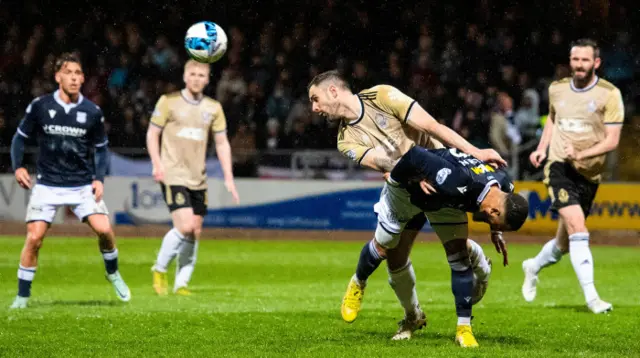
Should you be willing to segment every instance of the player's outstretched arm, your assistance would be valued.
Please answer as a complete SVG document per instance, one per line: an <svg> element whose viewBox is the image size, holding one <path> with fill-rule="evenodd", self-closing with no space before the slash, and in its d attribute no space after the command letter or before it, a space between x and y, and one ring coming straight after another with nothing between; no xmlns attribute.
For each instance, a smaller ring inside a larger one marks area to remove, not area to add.
<svg viewBox="0 0 640 358"><path fill-rule="evenodd" d="M14 171L16 179L20 186L26 189L31 188L31 179L27 171L23 166L23 162L25 146L25 137L18 132L16 132L12 140L11 145L11 157L12 167Z"/></svg>
<svg viewBox="0 0 640 358"><path fill-rule="evenodd" d="M236 204L240 203L239 202L239 196L235 186L233 172L232 167L232 163L231 150L226 131L222 132L215 133L214 137L216 148L216 152L222 168L226 188L232 195Z"/></svg>
<svg viewBox="0 0 640 358"><path fill-rule="evenodd" d="M164 179L164 169L161 162L160 151L160 136L162 132L162 128L158 126L150 123L146 136L146 144L148 152L152 162L153 170L152 174L156 182L162 182Z"/></svg>
<svg viewBox="0 0 640 358"><path fill-rule="evenodd" d="M481 150L474 146L453 130L439 123L420 106L416 103L411 110L408 120L409 125L419 130L425 131L439 140L447 146L455 148L465 153L469 154L482 161L500 166L507 166L506 162L494 149L487 149Z"/></svg>

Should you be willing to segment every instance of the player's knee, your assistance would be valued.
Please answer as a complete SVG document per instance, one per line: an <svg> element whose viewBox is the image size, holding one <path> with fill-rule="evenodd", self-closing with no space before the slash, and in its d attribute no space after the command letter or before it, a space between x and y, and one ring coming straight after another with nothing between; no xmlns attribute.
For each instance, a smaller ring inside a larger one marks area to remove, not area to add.
<svg viewBox="0 0 640 358"><path fill-rule="evenodd" d="M580 207L576 205L560 209L560 213L564 224L566 228L567 234L569 236L575 233L587 232L584 214L582 212Z"/></svg>
<svg viewBox="0 0 640 358"><path fill-rule="evenodd" d="M195 224L191 221L186 221L185 219L185 222L181 223L175 227L184 237L194 237L195 235L196 227L195 229Z"/></svg>
<svg viewBox="0 0 640 358"><path fill-rule="evenodd" d="M41 248L44 237L44 233L42 232L38 232L37 230L33 230L27 232L25 247L29 249L30 251L35 252L36 252Z"/></svg>
<svg viewBox="0 0 640 358"><path fill-rule="evenodd" d="M373 241L376 251L381 258L386 258L387 256L387 248L386 248L382 246L374 239Z"/></svg>
<svg viewBox="0 0 640 358"><path fill-rule="evenodd" d="M401 233L395 234L385 229L382 225L378 224L374 236L374 240L376 247L380 247L386 249L393 249L397 247L400 241L401 237Z"/></svg>
<svg viewBox="0 0 640 358"><path fill-rule="evenodd" d="M100 240L105 241L109 241L113 239L114 235L113 230L110 224L108 222L106 223L102 223L98 225L94 225L93 229Z"/></svg>

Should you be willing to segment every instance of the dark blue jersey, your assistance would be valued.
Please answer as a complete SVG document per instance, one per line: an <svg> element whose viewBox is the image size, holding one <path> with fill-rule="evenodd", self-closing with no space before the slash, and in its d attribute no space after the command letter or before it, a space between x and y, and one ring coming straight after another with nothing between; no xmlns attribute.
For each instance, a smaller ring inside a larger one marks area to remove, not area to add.
<svg viewBox="0 0 640 358"><path fill-rule="evenodd" d="M446 149L428 150L421 147L415 146L401 158L391 172L391 179L407 189L411 196L411 202L425 212L435 211L444 208L453 208L469 212L476 212L491 186L498 185L504 192L512 192L514 188L512 181L509 176L504 170L495 168L469 155L454 149ZM427 181L437 190L436 194L426 195L419 186L421 178Z"/></svg>
<svg viewBox="0 0 640 358"><path fill-rule="evenodd" d="M66 187L79 186L90 184L96 177L96 171L94 159L95 148L106 146L108 142L104 130L104 119L102 111L98 106L81 95L77 103L63 103L57 92L37 98L27 107L25 116L18 128L17 133L26 138L35 138L39 147L39 154L37 162L37 181L42 184L59 187Z"/></svg>

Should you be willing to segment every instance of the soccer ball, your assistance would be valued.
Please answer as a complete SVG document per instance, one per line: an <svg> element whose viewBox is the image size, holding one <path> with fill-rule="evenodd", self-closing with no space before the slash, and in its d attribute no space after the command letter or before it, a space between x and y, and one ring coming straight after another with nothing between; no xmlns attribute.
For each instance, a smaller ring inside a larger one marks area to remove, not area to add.
<svg viewBox="0 0 640 358"><path fill-rule="evenodd" d="M225 54L227 47L227 38L226 34L222 28L214 22L205 21L193 24L187 31L185 38L185 48L189 56L196 61L204 63L213 63L219 60Z"/></svg>

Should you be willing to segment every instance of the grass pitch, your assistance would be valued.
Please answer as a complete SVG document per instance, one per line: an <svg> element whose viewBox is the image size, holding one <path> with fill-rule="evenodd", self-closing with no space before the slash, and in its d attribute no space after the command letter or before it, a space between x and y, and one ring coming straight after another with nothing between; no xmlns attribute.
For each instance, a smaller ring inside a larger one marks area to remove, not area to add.
<svg viewBox="0 0 640 358"><path fill-rule="evenodd" d="M159 240L123 239L119 240L120 270L132 291L132 301L127 304L119 302L104 276L103 262L94 239L46 238L33 287L31 305L27 310L13 311L8 308L17 291L16 272L23 238L1 237L0 245L0 357L202 356L399 357L423 356L432 357L553 357L640 357L640 284L640 248L594 247L597 287L602 298L615 304L611 315L596 316L586 310L580 288L568 258L542 273L537 300L531 304L525 303L520 294L522 275L520 264L524 258L535 255L541 246L510 245L511 267L495 266L487 295L474 309L474 331L480 344L478 350L463 350L454 345L455 317L448 265L439 244L415 244L413 257L418 281L418 294L429 321L427 328L417 333L412 341L390 342L402 311L386 281L385 263L370 280L358 321L350 325L341 321L339 309L342 296L355 266L362 243L291 241L202 241L191 287L196 294L191 297L156 297L152 290L150 269L160 244ZM491 245L483 247L495 263L502 261Z"/></svg>

